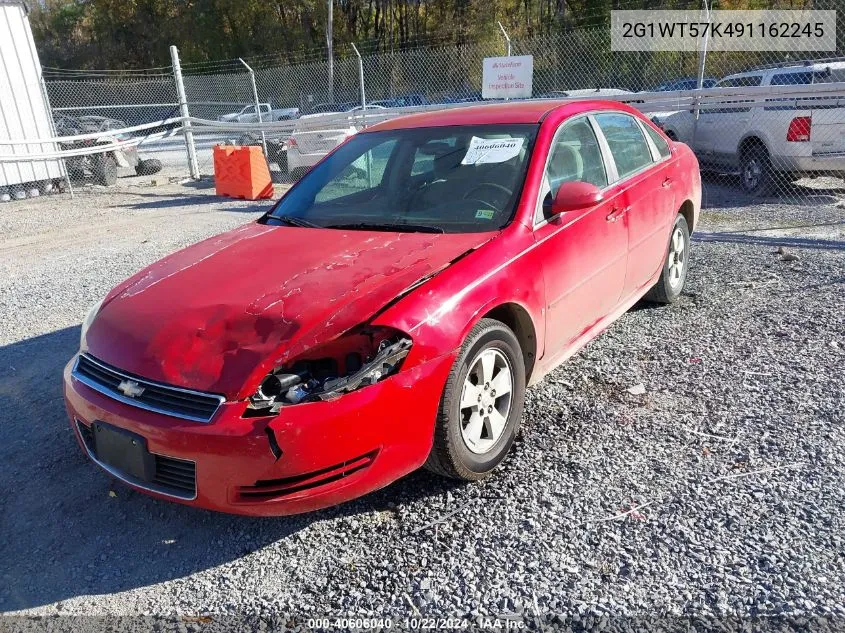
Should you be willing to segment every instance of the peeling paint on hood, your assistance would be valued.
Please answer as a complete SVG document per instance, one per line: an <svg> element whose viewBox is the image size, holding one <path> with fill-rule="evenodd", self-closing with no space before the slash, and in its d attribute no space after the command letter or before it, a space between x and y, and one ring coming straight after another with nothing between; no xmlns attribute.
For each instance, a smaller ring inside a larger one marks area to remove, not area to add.
<svg viewBox="0 0 845 633"><path fill-rule="evenodd" d="M170 384L237 397L248 378L260 368L268 370L291 359L319 343L330 340L366 320L416 281L447 266L452 259L490 239L490 233L456 234L395 233L283 227L249 224L179 251L146 268L116 287L109 295L85 337L88 350L99 359L131 373Z"/></svg>

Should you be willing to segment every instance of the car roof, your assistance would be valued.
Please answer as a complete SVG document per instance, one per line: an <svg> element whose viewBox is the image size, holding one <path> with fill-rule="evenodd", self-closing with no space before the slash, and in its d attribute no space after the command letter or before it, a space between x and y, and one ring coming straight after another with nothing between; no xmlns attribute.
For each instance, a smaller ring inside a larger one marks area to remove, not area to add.
<svg viewBox="0 0 845 633"><path fill-rule="evenodd" d="M840 69L845 67L845 62L841 61L827 61L829 62L819 61L821 62L808 63L800 65L780 67L772 69L775 74L784 73L791 73L815 71L823 70L826 68Z"/></svg>
<svg viewBox="0 0 845 633"><path fill-rule="evenodd" d="M773 66L775 67L753 69L728 75L722 78L722 80L742 77L771 75L792 74L806 72L815 72L829 68L837 70L845 67L845 61L827 61L821 60L817 62L807 62L797 63L793 65Z"/></svg>
<svg viewBox="0 0 845 633"><path fill-rule="evenodd" d="M573 114L595 109L616 109L624 112L637 114L636 109L618 102L603 100L580 99L556 101L548 100L527 101L455 107L407 115L390 119L367 128L366 132L411 128L468 125L509 124L538 124L552 111L565 108Z"/></svg>

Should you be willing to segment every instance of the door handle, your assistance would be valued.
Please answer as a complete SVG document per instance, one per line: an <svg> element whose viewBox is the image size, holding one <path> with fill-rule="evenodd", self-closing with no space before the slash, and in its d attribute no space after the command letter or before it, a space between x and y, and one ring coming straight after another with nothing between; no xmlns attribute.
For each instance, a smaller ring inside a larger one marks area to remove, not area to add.
<svg viewBox="0 0 845 633"><path fill-rule="evenodd" d="M662 187L667 188L671 186L672 182L673 182L671 177L667 177L663 180L662 185Z"/></svg>
<svg viewBox="0 0 845 633"><path fill-rule="evenodd" d="M610 213L606 216L606 220L610 222L614 222L616 221L629 210L629 207L613 207Z"/></svg>

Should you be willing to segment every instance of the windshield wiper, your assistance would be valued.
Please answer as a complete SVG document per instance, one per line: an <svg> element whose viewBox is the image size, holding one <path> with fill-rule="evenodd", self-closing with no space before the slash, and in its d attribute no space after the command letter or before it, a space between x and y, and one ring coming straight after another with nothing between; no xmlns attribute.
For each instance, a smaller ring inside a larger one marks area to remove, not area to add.
<svg viewBox="0 0 845 633"><path fill-rule="evenodd" d="M289 225L304 228L326 228L322 226L304 219L291 216L276 216L270 215L269 219L276 220Z"/></svg>
<svg viewBox="0 0 845 633"><path fill-rule="evenodd" d="M419 224L393 223L361 223L352 223L346 224L330 225L324 228L337 229L362 230L383 231L411 232L432 233L444 233L445 231L440 227L431 225Z"/></svg>

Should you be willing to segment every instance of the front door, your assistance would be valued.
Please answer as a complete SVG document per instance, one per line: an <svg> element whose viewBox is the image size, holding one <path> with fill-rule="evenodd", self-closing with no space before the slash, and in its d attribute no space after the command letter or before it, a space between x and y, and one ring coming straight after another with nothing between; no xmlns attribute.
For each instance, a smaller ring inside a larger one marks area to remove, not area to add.
<svg viewBox="0 0 845 633"><path fill-rule="evenodd" d="M623 210L618 188L608 187L609 177L590 118L586 115L564 122L558 131L550 149L543 190L540 197L543 208L538 209L535 219L535 238L538 243L535 254L544 276L546 292L546 348L544 354L549 359L556 359L572 347L582 335L617 306L622 292L626 270L627 230L621 218ZM593 207L569 212L549 218L551 202L559 186L564 182L579 180L592 183L605 190L605 200Z"/></svg>

